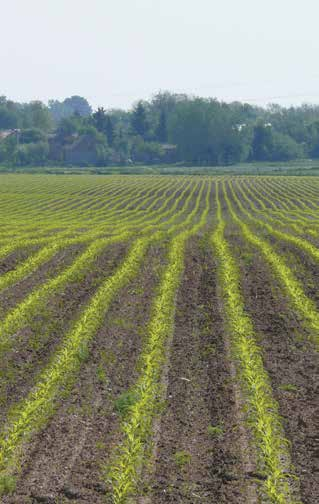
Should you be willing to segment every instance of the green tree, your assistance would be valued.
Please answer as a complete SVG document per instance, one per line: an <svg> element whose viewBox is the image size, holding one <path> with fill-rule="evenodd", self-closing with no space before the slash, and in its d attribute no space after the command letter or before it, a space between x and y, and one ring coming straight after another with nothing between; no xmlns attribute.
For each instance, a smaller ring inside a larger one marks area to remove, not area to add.
<svg viewBox="0 0 319 504"><path fill-rule="evenodd" d="M109 146L113 146L114 142L115 132L115 128L113 122L112 117L108 115L107 117L106 126L106 134Z"/></svg>
<svg viewBox="0 0 319 504"><path fill-rule="evenodd" d="M86 99L80 96L76 95L70 97L65 99L63 103L66 108L66 109L70 111L72 115L74 114L78 114L82 117L87 117L91 115L92 113L92 109L90 105Z"/></svg>
<svg viewBox="0 0 319 504"><path fill-rule="evenodd" d="M106 133L106 131L107 115L105 109L101 107L97 109L97 111L92 114L92 120L93 124L97 130L103 133Z"/></svg>
<svg viewBox="0 0 319 504"><path fill-rule="evenodd" d="M20 135L19 136L19 142L23 144L28 144L33 143L42 142L46 141L46 136L44 132L40 129L35 128L32 128L28 129L22 130Z"/></svg>
<svg viewBox="0 0 319 504"><path fill-rule="evenodd" d="M33 101L25 106L23 109L23 118L22 123L24 128L35 128L40 129L44 131L50 131L53 127L53 122L49 110L42 102L38 101Z"/></svg>
<svg viewBox="0 0 319 504"><path fill-rule="evenodd" d="M58 140L62 142L62 143L66 141L75 134L79 132L79 131L82 126L81 117L80 119L78 115L75 115L68 117L61 120L57 129L56 132Z"/></svg>
<svg viewBox="0 0 319 504"><path fill-rule="evenodd" d="M80 96L75 95L68 98L61 102L57 100L49 100L49 110L53 120L57 123L63 119L73 116L75 113L82 117L89 117L92 113L92 109L90 105L86 99Z"/></svg>
<svg viewBox="0 0 319 504"><path fill-rule="evenodd" d="M232 163L241 160L241 139L239 129L234 126L231 120L231 115L228 108L219 103L215 100L209 100L198 98L194 98L177 104L174 112L169 122L169 141L178 146L178 153L181 160L197 164L214 165L226 163Z"/></svg>
<svg viewBox="0 0 319 504"><path fill-rule="evenodd" d="M319 121L314 122L308 126L307 131L307 150L309 155L314 158L318 158L319 156Z"/></svg>
<svg viewBox="0 0 319 504"><path fill-rule="evenodd" d="M14 157L15 164L23 166L26 165L41 165L47 162L48 157L49 153L49 147L48 142L39 142L35 143L22 144L18 146L15 152L15 159Z"/></svg>
<svg viewBox="0 0 319 504"><path fill-rule="evenodd" d="M15 110L9 110L5 104L4 105L0 105L0 130L14 129L18 127L18 115Z"/></svg>
<svg viewBox="0 0 319 504"><path fill-rule="evenodd" d="M273 132L273 144L271 160L276 161L287 161L300 158L304 156L305 154L303 146L299 144L291 137L289 135L277 132Z"/></svg>
<svg viewBox="0 0 319 504"><path fill-rule="evenodd" d="M273 136L272 129L270 125L259 124L254 127L252 146L252 160L259 161L264 161L272 159L273 149Z"/></svg>
<svg viewBox="0 0 319 504"><path fill-rule="evenodd" d="M142 102L143 101L139 101L137 105L133 110L131 117L131 125L132 129L135 134L140 136L143 138L145 138L149 127L148 124L147 118L146 109Z"/></svg>
<svg viewBox="0 0 319 504"><path fill-rule="evenodd" d="M158 125L156 129L156 137L158 141L163 143L167 142L168 136L167 119L167 115L165 111L166 110L162 110L160 114Z"/></svg>

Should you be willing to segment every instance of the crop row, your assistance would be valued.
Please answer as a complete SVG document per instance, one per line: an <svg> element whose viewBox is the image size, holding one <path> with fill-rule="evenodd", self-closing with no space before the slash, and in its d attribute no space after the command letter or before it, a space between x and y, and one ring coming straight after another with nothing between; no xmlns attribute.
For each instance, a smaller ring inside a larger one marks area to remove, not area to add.
<svg viewBox="0 0 319 504"><path fill-rule="evenodd" d="M134 242L127 257L111 277L105 280L94 295L75 323L73 327L64 338L60 348L52 357L50 363L38 377L35 385L25 400L13 408L9 413L8 420L0 440L0 455L2 480L2 489L4 490L11 475L18 467L19 455L24 444L32 434L40 428L53 413L57 402L69 389L75 378L81 363L87 354L90 341L102 323L106 312L115 294L137 274L142 260L150 244L163 239L167 235L162 231L157 231L151 226L153 233L147 233ZM12 312L8 316L2 325L1 340L2 355L14 341L12 337L17 329L24 326L33 315L42 308L55 290L60 289L78 275L82 267L86 268L95 261L96 254L106 246L107 239L94 242L81 257L61 275L53 279L30 295ZM187 212L182 223L173 224L174 220L183 215L185 208L183 207L170 217L171 223L169 230L170 234L191 225L199 210L202 196L205 187L202 183L193 210ZM124 235L108 239L109 242L128 239L128 233L122 233ZM208 185L206 191L206 203L210 193ZM192 193L184 202L189 205Z"/></svg>
<svg viewBox="0 0 319 504"><path fill-rule="evenodd" d="M140 376L130 392L134 400L121 427L123 434L123 441L117 448L111 467L107 466L105 479L112 484L113 504L124 504L130 496L135 494L139 485L141 475L145 461L145 457L149 456L148 450L152 433L152 425L163 390L163 385L161 381L161 372L169 351L169 341L172 336L174 327L175 301L184 266L185 244L188 239L199 232L206 224L209 211L209 191L206 193L206 204L199 221L189 229L180 233L171 240L167 256L167 264L162 274L157 293L152 306L152 312L147 331L147 341L140 360Z"/></svg>
<svg viewBox="0 0 319 504"><path fill-rule="evenodd" d="M219 281L224 301L224 317L229 333L234 357L239 364L239 373L243 386L245 397L248 404L248 420L253 432L255 441L258 451L259 470L266 476L263 491L271 502L281 504L291 502L289 496L289 487L287 482L289 453L287 447L287 442L284 437L279 415L278 406L273 397L269 378L264 368L260 349L257 344L252 321L246 312L242 293L240 287L240 274L235 260L231 253L231 249L224 236L225 223L222 214L219 196L217 191L217 209L218 225L212 237L212 245L219 264Z"/></svg>
<svg viewBox="0 0 319 504"><path fill-rule="evenodd" d="M302 319L309 327L312 331L313 339L317 346L319 343L319 315L314 302L305 294L303 286L296 278L292 271L287 264L283 256L274 251L273 247L265 240L253 233L250 228L238 215L234 209L226 190L225 185L223 185L223 191L225 200L230 214L235 223L238 225L245 239L262 253L267 263L269 263L274 273L282 285L295 310L299 313ZM310 247L302 241L285 233L273 229L271 226L267 225L267 229L269 233L281 239L287 240L298 246L302 246L308 252ZM312 257L317 257L314 253Z"/></svg>

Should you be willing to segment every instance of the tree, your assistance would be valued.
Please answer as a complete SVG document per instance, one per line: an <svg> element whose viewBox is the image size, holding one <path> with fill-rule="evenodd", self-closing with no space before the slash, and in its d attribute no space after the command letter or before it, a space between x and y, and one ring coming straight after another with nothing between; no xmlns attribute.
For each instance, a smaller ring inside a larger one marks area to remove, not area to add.
<svg viewBox="0 0 319 504"><path fill-rule="evenodd" d="M317 121L312 123L312 124L308 126L307 143L308 153L311 157L315 158L319 158L319 121Z"/></svg>
<svg viewBox="0 0 319 504"><path fill-rule="evenodd" d="M142 102L141 100L133 110L131 117L131 125L133 130L135 134L140 136L144 139L148 130L148 123L147 118L146 109Z"/></svg>
<svg viewBox="0 0 319 504"><path fill-rule="evenodd" d="M28 144L33 143L42 142L46 141L46 136L44 132L40 129L35 128L32 128L23 130L22 131L19 138L19 142L23 144Z"/></svg>
<svg viewBox="0 0 319 504"><path fill-rule="evenodd" d="M163 91L157 94L149 101L139 101L131 111L97 109L94 113L86 99L79 96L72 96L62 101L51 100L48 107L38 101L22 104L0 96L0 130L19 129L19 135L0 134L0 162L26 163L28 159L44 160L47 138L50 146L50 158L60 162L67 161L73 164L92 164L108 162L125 163L131 157L138 161L151 162L167 159L172 162L183 161L196 164L213 165L231 164L241 161L283 161L297 158L304 155L319 157L319 105L307 105L286 108L273 104L266 108L258 107L239 102L227 103ZM42 144L42 157L36 154L41 148L37 144ZM174 150L174 156L167 155ZM164 146L167 142L174 146Z"/></svg>
<svg viewBox="0 0 319 504"><path fill-rule="evenodd" d="M38 101L34 101L25 105L22 112L23 116L22 123L24 128L35 128L40 129L44 131L49 131L52 129L53 125L52 119L49 110L42 102Z"/></svg>
<svg viewBox="0 0 319 504"><path fill-rule="evenodd" d="M259 161L264 161L272 159L273 147L273 138L272 129L270 125L257 124L254 129L252 145L252 160Z"/></svg>
<svg viewBox="0 0 319 504"><path fill-rule="evenodd" d="M293 138L288 135L277 132L273 132L273 146L271 159L274 161L288 161L294 159L298 159L304 155L304 151L303 146L297 143Z"/></svg>
<svg viewBox="0 0 319 504"><path fill-rule="evenodd" d="M121 127L116 130L114 137L113 146L113 147L116 151L120 163L125 164L126 160L128 159L130 155L131 143L127 134L126 135Z"/></svg>
<svg viewBox="0 0 319 504"><path fill-rule="evenodd" d="M48 142L39 142L33 143L19 145L16 150L15 155L15 164L24 166L25 165L40 165L46 162L48 158L49 152L49 147Z"/></svg>
<svg viewBox="0 0 319 504"><path fill-rule="evenodd" d="M0 142L0 162L7 162L14 163L15 161L15 153L17 146L17 140L15 135L11 135L11 136L5 139L4 141Z"/></svg>
<svg viewBox="0 0 319 504"><path fill-rule="evenodd" d="M92 109L90 105L86 99L80 96L74 96L67 98L62 102L55 100L49 100L49 110L54 121L57 123L63 119L77 114L82 117L89 117L92 113Z"/></svg>
<svg viewBox="0 0 319 504"><path fill-rule="evenodd" d="M163 109L160 114L159 122L156 131L156 137L158 141L163 143L167 142L168 135L167 122L167 115L164 109Z"/></svg>
<svg viewBox="0 0 319 504"><path fill-rule="evenodd" d="M9 110L5 104L4 105L0 105L0 130L3 129L3 130L10 129L14 129L18 127L18 116L15 110Z"/></svg>
<svg viewBox="0 0 319 504"><path fill-rule="evenodd" d="M189 162L197 164L206 164L215 165L235 162L241 160L241 139L239 130L234 125L231 119L231 115L228 108L214 100L195 98L177 104L174 112L169 122L169 141L178 146L178 154L180 159Z"/></svg>
<svg viewBox="0 0 319 504"><path fill-rule="evenodd" d="M115 132L115 130L112 118L108 115L107 117L106 126L106 134L109 146L113 146L114 142Z"/></svg>
<svg viewBox="0 0 319 504"><path fill-rule="evenodd" d="M61 120L57 129L56 132L59 141L64 142L70 137L75 134L79 131L82 125L81 123L81 119L78 115L74 115L69 117Z"/></svg>
<svg viewBox="0 0 319 504"><path fill-rule="evenodd" d="M72 114L78 114L82 117L87 117L91 115L92 113L92 109L90 105L86 99L80 96L75 95L68 98L67 98L63 101L64 105L68 110L72 111Z"/></svg>
<svg viewBox="0 0 319 504"><path fill-rule="evenodd" d="M133 161L137 162L148 163L160 162L164 154L163 148L161 144L154 142L145 142L142 137L138 136L134 137L132 145L131 153Z"/></svg>
<svg viewBox="0 0 319 504"><path fill-rule="evenodd" d="M92 121L95 128L100 132L107 136L108 145L112 146L114 142L114 136L115 132L114 129L114 125L111 117L108 115L103 107L100 107L92 116Z"/></svg>
<svg viewBox="0 0 319 504"><path fill-rule="evenodd" d="M92 114L92 119L94 127L99 131L103 133L106 133L106 129L107 117L105 109L101 107L97 109L97 111Z"/></svg>

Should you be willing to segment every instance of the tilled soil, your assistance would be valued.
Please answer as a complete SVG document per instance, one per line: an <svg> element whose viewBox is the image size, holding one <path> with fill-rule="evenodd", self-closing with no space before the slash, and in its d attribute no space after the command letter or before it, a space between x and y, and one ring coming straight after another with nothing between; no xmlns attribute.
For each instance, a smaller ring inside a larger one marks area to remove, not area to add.
<svg viewBox="0 0 319 504"><path fill-rule="evenodd" d="M47 261L40 266L33 272L29 274L14 285L6 288L0 292L0 318L4 317L6 313L12 309L29 294L33 290L39 285L59 274L61 270L66 269L84 249L84 245L73 245L60 251ZM21 257L19 261L15 266L22 262Z"/></svg>
<svg viewBox="0 0 319 504"><path fill-rule="evenodd" d="M291 444L291 456L295 471L300 479L300 489L301 501L306 504L317 504L319 500L319 364L318 354L309 339L309 332L303 325L302 321L289 305L289 300L285 298L276 280L271 273L265 261L258 253L247 246L235 230L231 237L233 250L240 251L238 256L242 272L242 284L247 310L252 316L263 352L265 366L269 374L275 398L278 402L286 435Z"/></svg>
<svg viewBox="0 0 319 504"><path fill-rule="evenodd" d="M6 413L12 404L25 396L31 388L35 377L48 361L50 357L61 341L65 333L71 325L77 314L81 312L83 308L105 277L112 273L124 257L128 244L121 243L110 246L97 258L96 263L92 269L84 274L82 278L75 282L66 286L63 291L53 295L46 309L39 313L14 335L14 348L8 351L0 363L0 398L1 408L0 421L4 420Z"/></svg>
<svg viewBox="0 0 319 504"><path fill-rule="evenodd" d="M155 458L153 475L149 484L150 490L147 498L141 498L139 502L156 504L173 503L247 503L238 431L238 421L230 368L227 361L227 353L223 336L223 327L216 288L215 266L208 251L209 245L193 240L187 249L185 271L177 300L175 331L170 352L166 406L158 427L159 431Z"/></svg>
<svg viewBox="0 0 319 504"><path fill-rule="evenodd" d="M15 269L18 264L23 261L27 259L31 254L36 252L40 247L32 246L34 247L30 247L19 249L5 257L0 260L0 275L3 275Z"/></svg>
<svg viewBox="0 0 319 504"><path fill-rule="evenodd" d="M292 270L297 279L299 280L306 295L313 300L318 310L319 310L319 263L302 249L296 246L291 245L286 242L279 242L272 239L268 239L276 249L284 258L286 262Z"/></svg>
<svg viewBox="0 0 319 504"><path fill-rule="evenodd" d="M102 328L98 331L92 344L89 359L83 366L78 379L68 399L65 400L45 430L33 439L26 455L16 491L12 496L4 498L4 504L30 504L41 502L55 504L71 502L92 504L105 502L105 494L109 491L103 477L103 468L120 439L119 423L120 419L116 409L116 399L132 385L137 377L136 364L141 348L155 287L158 281L161 259L164 251L152 246L142 266L140 274L125 290L119 293L106 317Z"/></svg>

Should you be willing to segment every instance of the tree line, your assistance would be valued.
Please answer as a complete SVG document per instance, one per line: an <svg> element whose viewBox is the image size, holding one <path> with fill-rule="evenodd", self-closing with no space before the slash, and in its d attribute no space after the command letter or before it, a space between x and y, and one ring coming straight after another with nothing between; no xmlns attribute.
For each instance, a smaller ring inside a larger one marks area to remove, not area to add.
<svg viewBox="0 0 319 504"><path fill-rule="evenodd" d="M264 108L240 102L225 103L218 100L160 91L149 100L140 100L131 110L107 109L101 107L94 111L86 99L79 96L73 96L62 101L50 100L47 105L39 101L28 103L18 103L0 96L0 163L13 166L34 165L91 165L100 166L133 164L181 163L196 165L227 165L243 162L266 161L286 161L302 158L319 158L319 105L309 105L285 108L275 104Z"/></svg>

